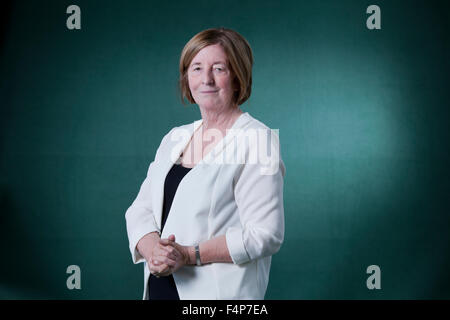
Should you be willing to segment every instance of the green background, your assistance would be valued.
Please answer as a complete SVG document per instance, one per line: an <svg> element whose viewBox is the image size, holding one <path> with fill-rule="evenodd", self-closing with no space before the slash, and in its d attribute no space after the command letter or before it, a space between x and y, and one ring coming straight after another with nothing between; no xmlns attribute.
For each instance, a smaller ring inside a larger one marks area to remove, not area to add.
<svg viewBox="0 0 450 320"><path fill-rule="evenodd" d="M163 136L173 127L201 119L197 105L182 106L177 92L178 60L182 47L194 34L206 28L224 26L236 30L249 40L255 55L253 95L241 108L272 128L280 129L281 151L287 170L284 188L286 230L283 248L274 256L266 299L423 299L450 298L450 214L449 20L448 1L152 1L52 1L1 2L0 118L0 299L141 299L143 266L132 264L123 216L136 195ZM66 8L73 3L81 7L81 30L66 29ZM381 30L366 29L366 7L376 3L381 9ZM66 267L77 264L81 269L81 290L66 289ZM381 270L381 290L369 290L366 286L368 265L378 265Z"/></svg>

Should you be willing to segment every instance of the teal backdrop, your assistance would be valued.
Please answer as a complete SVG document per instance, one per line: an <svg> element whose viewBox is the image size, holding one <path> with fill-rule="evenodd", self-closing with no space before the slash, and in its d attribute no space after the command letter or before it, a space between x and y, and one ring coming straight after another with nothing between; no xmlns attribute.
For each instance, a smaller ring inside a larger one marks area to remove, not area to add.
<svg viewBox="0 0 450 320"><path fill-rule="evenodd" d="M450 191L449 1L264 1L260 0L200 1L86 1L45 0L39 1L2 1L0 12L0 299L141 299L144 266L131 264L124 215L138 191L161 140L172 127L200 120L198 105L182 105L177 91L178 59L184 44L196 33L206 28L222 26L236 30L249 40L255 55L252 97L241 108L280 133L281 153L287 169L284 188L286 230L284 246L273 258L266 299L450 299ZM381 30L368 30L366 8L373 3L381 8ZM74 4L81 8L81 30L68 30L66 7ZM68 290L66 268L72 264L81 267L81 289ZM381 289L369 290L366 284L370 264L380 267Z"/></svg>

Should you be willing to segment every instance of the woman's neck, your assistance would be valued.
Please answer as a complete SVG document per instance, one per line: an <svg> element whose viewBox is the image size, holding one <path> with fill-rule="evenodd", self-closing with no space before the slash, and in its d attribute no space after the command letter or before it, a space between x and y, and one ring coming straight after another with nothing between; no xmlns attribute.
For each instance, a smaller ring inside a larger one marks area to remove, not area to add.
<svg viewBox="0 0 450 320"><path fill-rule="evenodd" d="M204 110L200 109L203 121L202 123L204 131L211 129L217 129L223 132L232 127L232 126L236 120L243 112L238 106L234 107L230 107L222 111L218 111L214 110L215 111Z"/></svg>

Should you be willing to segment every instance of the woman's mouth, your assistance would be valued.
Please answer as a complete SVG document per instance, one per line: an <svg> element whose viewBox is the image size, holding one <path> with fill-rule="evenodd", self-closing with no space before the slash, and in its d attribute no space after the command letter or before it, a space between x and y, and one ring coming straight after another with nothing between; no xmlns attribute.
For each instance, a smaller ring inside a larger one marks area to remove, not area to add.
<svg viewBox="0 0 450 320"><path fill-rule="evenodd" d="M218 92L218 90L212 91L213 90L209 91L201 91L201 93L205 94L209 94Z"/></svg>

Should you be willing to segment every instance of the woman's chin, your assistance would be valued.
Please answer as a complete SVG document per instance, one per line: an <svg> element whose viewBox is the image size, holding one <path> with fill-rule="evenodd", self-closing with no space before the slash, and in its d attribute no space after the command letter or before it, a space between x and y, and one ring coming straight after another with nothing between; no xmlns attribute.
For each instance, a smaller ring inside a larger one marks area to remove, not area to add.
<svg viewBox="0 0 450 320"><path fill-rule="evenodd" d="M211 100L206 100L208 101L201 101L198 103L197 104L203 109L208 110L212 110L217 109L217 103L215 101Z"/></svg>

